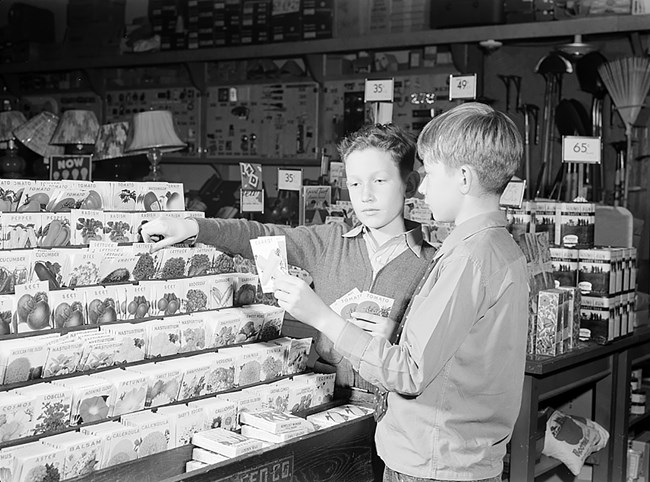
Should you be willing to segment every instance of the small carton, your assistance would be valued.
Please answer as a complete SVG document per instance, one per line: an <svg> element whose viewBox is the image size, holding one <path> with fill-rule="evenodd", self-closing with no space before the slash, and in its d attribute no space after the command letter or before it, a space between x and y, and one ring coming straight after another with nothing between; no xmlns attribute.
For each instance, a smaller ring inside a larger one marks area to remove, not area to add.
<svg viewBox="0 0 650 482"><path fill-rule="evenodd" d="M590 339L599 344L605 344L615 339L620 332L620 327L617 322L615 311L615 304L613 299L603 296L582 296L581 311L581 331L589 330L590 335Z"/></svg>
<svg viewBox="0 0 650 482"><path fill-rule="evenodd" d="M236 457L262 448L262 443L258 440L249 438L225 429L220 428L217 428L195 434L192 439L192 443L196 446L229 457Z"/></svg>
<svg viewBox="0 0 650 482"><path fill-rule="evenodd" d="M206 429L217 428L222 428L228 430L235 430L236 426L236 420L237 408L234 402L220 398L214 397L189 402L188 407L199 409L203 409L204 424Z"/></svg>
<svg viewBox="0 0 650 482"><path fill-rule="evenodd" d="M270 409L253 412L244 412L240 414L240 422L242 426L247 425L275 434L279 434L292 431L301 428L313 429L313 427L303 418L291 414Z"/></svg>

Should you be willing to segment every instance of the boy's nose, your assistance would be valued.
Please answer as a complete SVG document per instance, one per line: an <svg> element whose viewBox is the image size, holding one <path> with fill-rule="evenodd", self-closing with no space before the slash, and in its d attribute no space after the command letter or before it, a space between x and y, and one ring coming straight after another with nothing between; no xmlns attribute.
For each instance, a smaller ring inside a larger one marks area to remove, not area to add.
<svg viewBox="0 0 650 482"><path fill-rule="evenodd" d="M367 185L363 187L362 194L362 200L366 201L374 199L374 194L371 186Z"/></svg>

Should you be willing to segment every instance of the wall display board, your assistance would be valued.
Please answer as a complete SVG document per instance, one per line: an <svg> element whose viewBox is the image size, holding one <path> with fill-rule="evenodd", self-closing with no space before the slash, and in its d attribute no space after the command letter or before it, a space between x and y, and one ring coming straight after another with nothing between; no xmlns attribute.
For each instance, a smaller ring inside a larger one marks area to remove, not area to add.
<svg viewBox="0 0 650 482"><path fill-rule="evenodd" d="M450 71L430 74L417 74L394 77L394 93L392 122L416 134L420 131L431 118L431 108L435 109L436 114L446 111L457 103L448 101L449 91L448 82ZM338 158L336 147L339 140L347 134L357 129L364 123L369 121L368 108L369 104L364 103L365 79L349 79L345 80L326 81L324 85L322 124L320 131L325 154Z"/></svg>
<svg viewBox="0 0 650 482"><path fill-rule="evenodd" d="M110 123L130 120L133 114L147 110L168 110L172 112L178 135L188 145L187 149L174 153L173 157L186 157L195 158L200 156L201 150L201 121L200 117L201 107L201 98L198 90L190 87L171 87L169 88L146 89L112 90L106 92L106 113L105 122Z"/></svg>
<svg viewBox="0 0 650 482"><path fill-rule="evenodd" d="M99 120L103 119L102 112L103 112L101 99L96 94L89 92L50 93L42 95L27 95L21 97L20 102L19 110L25 114L27 118L34 116L43 111L47 111L52 113L58 115L67 110L77 109L82 110L90 110L94 112Z"/></svg>
<svg viewBox="0 0 650 482"><path fill-rule="evenodd" d="M304 160L317 160L318 130L318 85L312 81L299 83L282 83L211 87L207 89L206 149L208 158L254 158Z"/></svg>

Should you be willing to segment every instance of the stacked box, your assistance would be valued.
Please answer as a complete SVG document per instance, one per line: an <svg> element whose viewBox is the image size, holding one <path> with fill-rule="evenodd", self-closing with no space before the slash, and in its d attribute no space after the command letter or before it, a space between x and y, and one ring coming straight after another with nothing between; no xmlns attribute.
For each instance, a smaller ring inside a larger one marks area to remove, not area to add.
<svg viewBox="0 0 650 482"><path fill-rule="evenodd" d="M217 0L213 2L213 44L216 46L222 46L226 45L226 5L225 0Z"/></svg>
<svg viewBox="0 0 650 482"><path fill-rule="evenodd" d="M241 36L242 44L254 44L267 43L271 41L271 0L244 0L242 8L242 32Z"/></svg>
<svg viewBox="0 0 650 482"><path fill-rule="evenodd" d="M610 248L594 248L592 249L579 249L579 258L578 286L584 294L607 296L617 294L617 264L615 251Z"/></svg>
<svg viewBox="0 0 650 482"><path fill-rule="evenodd" d="M189 0L187 8L187 40L189 49L203 48L214 46L214 14L215 6L213 0Z"/></svg>
<svg viewBox="0 0 650 482"><path fill-rule="evenodd" d="M225 0L225 45L240 45L242 42L241 36L242 24L242 5L240 0Z"/></svg>
<svg viewBox="0 0 650 482"><path fill-rule="evenodd" d="M626 294L627 298L628 322L628 333L631 333L637 325L636 310L635 311L636 305L636 293L633 291L631 291Z"/></svg>
<svg viewBox="0 0 650 482"><path fill-rule="evenodd" d="M333 34L334 0L301 0L302 27L302 38L306 40L315 39L331 38Z"/></svg>
<svg viewBox="0 0 650 482"><path fill-rule="evenodd" d="M536 201L533 206L534 212L534 227L532 231L536 233L549 232L549 240L553 245L555 242L556 216L556 207L558 203L551 201Z"/></svg>
<svg viewBox="0 0 650 482"><path fill-rule="evenodd" d="M532 232L533 205L533 201L525 201L522 205L521 209L514 209L509 211L510 216L508 217L513 221L509 225L509 229L514 239L518 240L523 234Z"/></svg>
<svg viewBox="0 0 650 482"><path fill-rule="evenodd" d="M553 276L556 287L576 287L578 283L579 255L579 250L575 249L566 248L550 247L551 262L553 269Z"/></svg>
<svg viewBox="0 0 650 482"><path fill-rule="evenodd" d="M562 353L562 341L564 320L569 318L569 294L564 290L554 288L547 290L541 290L538 294L538 306L536 326L535 355L547 355L554 356Z"/></svg>
<svg viewBox="0 0 650 482"><path fill-rule="evenodd" d="M395 33L425 30L429 28L430 8L430 2L426 0L391 0L390 31Z"/></svg>
<svg viewBox="0 0 650 482"><path fill-rule="evenodd" d="M300 4L300 0L273 0L271 15L271 20L272 42L283 42L298 41L302 39L302 28Z"/></svg>
<svg viewBox="0 0 650 482"><path fill-rule="evenodd" d="M590 339L600 344L605 344L613 340L620 335L620 323L617 319L615 301L615 299L604 296L583 296L581 306L581 329L587 329L590 333Z"/></svg>
<svg viewBox="0 0 650 482"><path fill-rule="evenodd" d="M579 288L572 286L560 287L560 289L565 290L568 295L569 308L568 311L569 316L565 319L563 324L562 347L562 353L565 353L570 350L577 347L579 339L581 319L581 300L582 296Z"/></svg>
<svg viewBox="0 0 650 482"><path fill-rule="evenodd" d="M559 203L557 207L558 210L555 228L555 244L568 247L590 248L594 246L595 222L595 203Z"/></svg>

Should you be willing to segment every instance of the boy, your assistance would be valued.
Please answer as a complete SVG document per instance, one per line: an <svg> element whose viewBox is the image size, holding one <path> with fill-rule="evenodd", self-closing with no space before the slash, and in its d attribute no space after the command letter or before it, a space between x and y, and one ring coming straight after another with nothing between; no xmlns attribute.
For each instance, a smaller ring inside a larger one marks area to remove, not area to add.
<svg viewBox="0 0 650 482"><path fill-rule="evenodd" d="M421 225L403 220L404 199L413 195L419 182L419 175L413 170L416 146L412 137L395 125L371 125L363 128L342 141L339 148L345 167L351 202L361 225L351 229L342 223L295 227L259 223L245 220L197 219L174 220L163 218L151 221L142 227L143 240L150 242L152 237L161 236L165 237L154 245L154 250L179 242L196 235L195 241L213 245L222 250L252 258L250 240L261 236L286 235L288 262L309 272L314 282L314 288L323 301L329 305L353 289L366 290L395 300L388 320L374 315L360 314L369 325L389 338L394 330L394 320L400 320L415 288L436 250L422 240ZM353 385L371 388L354 374L350 364L332 350L332 344L326 338L317 337L316 349L322 359L337 366L337 384L345 386Z"/></svg>
<svg viewBox="0 0 650 482"><path fill-rule="evenodd" d="M436 220L456 222L456 226L443 243L405 316L398 345L372 335L336 315L303 283L289 275L276 280L276 296L281 306L298 319L316 328L334 342L335 349L350 361L363 378L389 391L387 411L378 424L375 437L378 453L385 463L384 481L457 480L468 481L501 480L502 461L520 406L524 374L528 303L526 260L506 229L506 220L499 208L500 195L517 168L522 152L522 143L514 123L504 115L483 104L465 103L435 118L425 127L418 140L418 152L424 163L426 175L420 189Z"/></svg>

